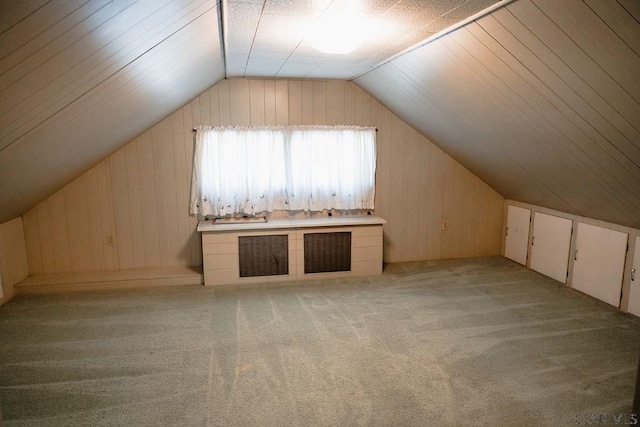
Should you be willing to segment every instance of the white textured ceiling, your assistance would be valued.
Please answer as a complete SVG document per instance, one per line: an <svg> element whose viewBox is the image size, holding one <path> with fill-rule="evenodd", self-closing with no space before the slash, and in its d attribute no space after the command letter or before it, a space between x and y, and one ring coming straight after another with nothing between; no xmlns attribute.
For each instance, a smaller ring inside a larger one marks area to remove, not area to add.
<svg viewBox="0 0 640 427"><path fill-rule="evenodd" d="M276 77L348 79L363 73L396 54L477 13L496 3L498 0L226 0L222 2L227 77ZM371 39L347 55L321 53L313 47L312 29L327 16L347 14L352 13L376 24Z"/></svg>

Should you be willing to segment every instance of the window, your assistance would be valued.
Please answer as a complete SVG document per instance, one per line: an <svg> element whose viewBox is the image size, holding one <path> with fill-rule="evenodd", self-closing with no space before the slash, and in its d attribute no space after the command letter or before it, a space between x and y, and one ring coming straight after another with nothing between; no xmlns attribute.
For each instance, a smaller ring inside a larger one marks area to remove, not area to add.
<svg viewBox="0 0 640 427"><path fill-rule="evenodd" d="M327 209L351 210L360 209L374 209L376 152L375 141L375 128L309 126L304 127L241 127L197 128L192 184L191 213L206 216L221 216L237 214L253 214L281 210L320 211Z"/></svg>

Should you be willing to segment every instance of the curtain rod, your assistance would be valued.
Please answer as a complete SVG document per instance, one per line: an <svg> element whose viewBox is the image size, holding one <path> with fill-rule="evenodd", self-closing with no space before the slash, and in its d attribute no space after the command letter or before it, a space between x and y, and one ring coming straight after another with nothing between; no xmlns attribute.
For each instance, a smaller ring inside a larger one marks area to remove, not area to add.
<svg viewBox="0 0 640 427"><path fill-rule="evenodd" d="M199 130L196 128L192 128L192 132L196 132ZM376 127L374 127L375 131L378 132L378 128Z"/></svg>

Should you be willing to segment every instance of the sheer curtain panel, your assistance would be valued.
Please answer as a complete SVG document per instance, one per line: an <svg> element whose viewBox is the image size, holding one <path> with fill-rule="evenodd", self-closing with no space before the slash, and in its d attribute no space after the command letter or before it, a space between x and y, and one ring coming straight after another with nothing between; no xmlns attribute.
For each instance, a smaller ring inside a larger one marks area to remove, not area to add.
<svg viewBox="0 0 640 427"><path fill-rule="evenodd" d="M190 213L205 216L223 216L239 214L253 215L276 210L321 211L327 209L347 210L374 209L376 152L374 128L343 126L336 127L318 126L296 127L197 127L194 157Z"/></svg>

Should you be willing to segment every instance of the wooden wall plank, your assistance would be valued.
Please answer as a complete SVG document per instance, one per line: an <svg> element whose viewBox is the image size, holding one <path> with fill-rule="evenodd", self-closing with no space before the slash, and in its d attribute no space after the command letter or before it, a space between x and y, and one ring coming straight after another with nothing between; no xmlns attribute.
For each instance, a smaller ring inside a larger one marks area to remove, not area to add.
<svg viewBox="0 0 640 427"><path fill-rule="evenodd" d="M39 235L39 247L41 251L42 267L41 273L56 271L56 266L53 247L53 239L51 229L51 225L49 209L49 202L46 200L35 208L37 215L37 231ZM37 275L37 269L31 272Z"/></svg>
<svg viewBox="0 0 640 427"><path fill-rule="evenodd" d="M301 82L302 86L302 90L301 94L302 98L301 107L301 116L302 122L299 124L306 125L314 125L313 116L313 81L305 80Z"/></svg>
<svg viewBox="0 0 640 427"><path fill-rule="evenodd" d="M128 207L128 212L121 213L124 215L128 214L130 227L132 252L132 268L139 268L146 267L145 254L143 216L138 157L137 141L123 148L124 152L126 166Z"/></svg>
<svg viewBox="0 0 640 427"><path fill-rule="evenodd" d="M426 219L427 225L426 236L429 236L429 243L427 247L426 259L438 259L441 257L443 233L441 226L444 214L443 210L444 192L444 154L441 149L432 144L429 144L428 151L428 162L427 166L428 174L427 181L428 185L427 192L427 197L429 208L429 212Z"/></svg>
<svg viewBox="0 0 640 427"><path fill-rule="evenodd" d="M249 80L250 102L250 122L252 126L262 126L266 124L265 111L265 95L266 97L264 80L257 80L253 79Z"/></svg>
<svg viewBox="0 0 640 427"><path fill-rule="evenodd" d="M225 126L231 125L231 102L230 85L229 80L225 79L216 85L219 90L219 103L220 125ZM194 121L194 125L202 124L199 115L199 110L196 112L195 110L193 115Z"/></svg>
<svg viewBox="0 0 640 427"><path fill-rule="evenodd" d="M165 266L179 265L179 243L177 201L176 175L173 146L173 131L170 119L165 119L153 128L152 132L153 142L153 159L157 197L156 202L158 218L160 254L160 265Z"/></svg>
<svg viewBox="0 0 640 427"><path fill-rule="evenodd" d="M230 82L230 108L232 124L237 125L243 125L247 126L251 124L250 103L250 93L249 80L241 79L232 79Z"/></svg>
<svg viewBox="0 0 640 427"><path fill-rule="evenodd" d="M111 165L111 161L109 158L96 166L98 178L98 186L97 191L99 196L100 206L100 221L105 231L105 237L110 236L114 239L113 244L103 245L103 257L105 270L115 270L119 269L119 265L117 249L117 238L115 221L114 196L112 188ZM134 145L128 143L128 147Z"/></svg>
<svg viewBox="0 0 640 427"><path fill-rule="evenodd" d="M327 83L324 81L312 81L312 119L311 123L316 124L323 125L327 123Z"/></svg>
<svg viewBox="0 0 640 427"><path fill-rule="evenodd" d="M145 264L147 267L156 266L161 266L160 243L158 213L157 208L156 177L154 161L153 142L153 129L145 133L137 140L137 153L140 181L140 192L141 208L143 220L143 226L145 253Z"/></svg>
<svg viewBox="0 0 640 427"><path fill-rule="evenodd" d="M303 124L302 109L302 101L303 97L302 92L302 81L292 80L294 81L289 81L288 88L288 92L289 120L288 124L293 125L298 125Z"/></svg>
<svg viewBox="0 0 640 427"><path fill-rule="evenodd" d="M391 152L390 161L391 165L389 190L390 194L389 199L389 207L387 220L389 225L388 242L388 252L386 259L391 262L393 262L404 259L408 256L407 249L402 240L403 224L404 217L410 213L401 208L404 198L404 182L403 167L405 142L404 135L404 123L394 115L391 124ZM352 89L349 93L354 94ZM410 214L415 215L415 211Z"/></svg>
<svg viewBox="0 0 640 427"><path fill-rule="evenodd" d="M290 103L289 81L285 80L275 80L276 94L276 125L287 125L292 123L290 116L290 112L289 101Z"/></svg>
<svg viewBox="0 0 640 427"><path fill-rule="evenodd" d="M264 112L265 124L270 126L277 125L276 102L276 86L274 80L263 80L264 90Z"/></svg>
<svg viewBox="0 0 640 427"><path fill-rule="evenodd" d="M56 267L56 272L68 272L72 271L71 255L70 250L66 208L64 194L63 190L56 193L49 198L50 214L50 218L53 243L53 249Z"/></svg>
<svg viewBox="0 0 640 427"><path fill-rule="evenodd" d="M200 113L198 105L193 102L185 107L183 116L184 120L185 132L190 132L188 137L185 141L186 159L188 159L188 163L189 183L191 184L192 167L195 144L195 133L190 130L200 122ZM230 121L230 114L228 96L229 98L229 87L228 80L224 80L217 85L219 89L219 99L220 125L228 125ZM192 231L190 244L191 252L192 265L201 265L202 261L200 239L200 233L195 232L197 225L197 217L194 215L189 217ZM226 99L227 105L223 104L224 99Z"/></svg>
<svg viewBox="0 0 640 427"><path fill-rule="evenodd" d="M340 125L344 124L344 111L345 107L344 94L344 89L347 82L340 80L329 80L327 83L327 124L332 125Z"/></svg>
<svg viewBox="0 0 640 427"><path fill-rule="evenodd" d="M0 305L9 300L14 294L13 290L14 286L29 276L29 272L27 249L25 245L25 235L22 216L0 224L0 286L2 286L2 292L0 292Z"/></svg>
<svg viewBox="0 0 640 427"><path fill-rule="evenodd" d="M208 90L209 94L210 109L209 111L210 115L210 119L207 123L207 125L214 126L218 126L220 122L220 111L219 90L219 86L215 85ZM175 115L176 113L172 114Z"/></svg>
<svg viewBox="0 0 640 427"><path fill-rule="evenodd" d="M90 250L91 262L91 270L95 271L100 270L105 270L105 266L103 252L103 246L107 244L106 237L108 233L105 228L100 219L100 206L98 176L97 168L92 168L85 174L86 178L85 190L83 195L86 199L88 211L91 251Z"/></svg>
<svg viewBox="0 0 640 427"><path fill-rule="evenodd" d="M190 189L190 174L188 173L187 162L185 155L185 138L191 135L185 127L183 121L183 116L182 111L177 111L170 117L172 133L171 141L175 166L175 204L177 227L177 251L178 265L192 265L192 261L190 244L191 240L191 224L188 210L190 199L189 191ZM216 103L211 105L217 105L217 90L216 93Z"/></svg>
<svg viewBox="0 0 640 427"><path fill-rule="evenodd" d="M111 155L110 160L114 206L114 213L116 228L115 242L118 248L118 263L120 268L124 269L137 267L133 257L140 254L140 250L134 252L133 240L135 239L136 243L140 243L144 244L144 239L135 238L135 233L139 230L133 230L131 220L131 210L129 192L133 191L135 195L136 182L128 175L126 149L122 149ZM137 140L134 140L127 148L137 146Z"/></svg>
<svg viewBox="0 0 640 427"><path fill-rule="evenodd" d="M43 252L40 245L39 230L39 226L36 208L29 210L22 218L26 244L26 248L29 268L32 274L41 274L44 270L42 256Z"/></svg>

